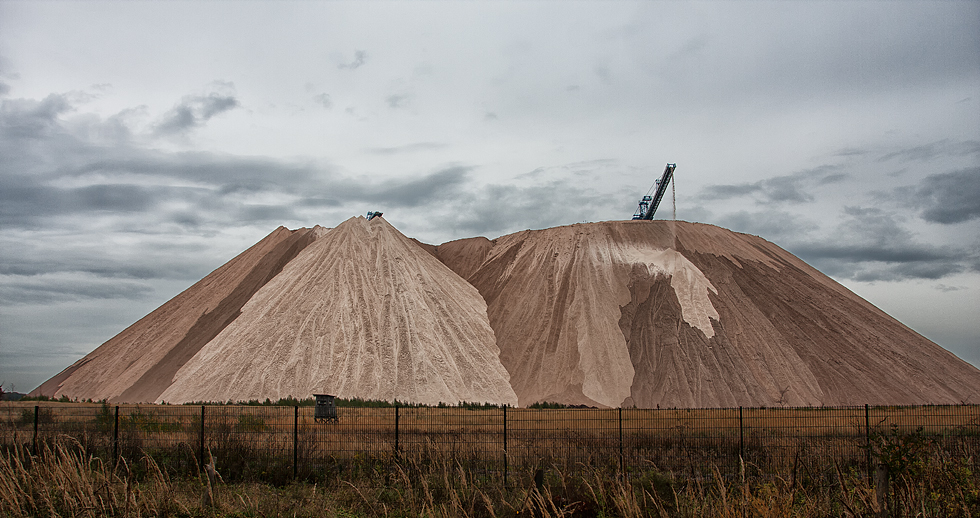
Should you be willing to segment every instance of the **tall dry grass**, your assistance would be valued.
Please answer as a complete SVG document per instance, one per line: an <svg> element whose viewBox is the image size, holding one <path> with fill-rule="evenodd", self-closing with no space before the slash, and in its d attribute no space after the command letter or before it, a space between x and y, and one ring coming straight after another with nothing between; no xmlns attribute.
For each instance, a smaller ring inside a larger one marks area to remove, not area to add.
<svg viewBox="0 0 980 518"><path fill-rule="evenodd" d="M298 432L300 475L311 472L310 483L292 482L292 430L289 412L261 413L236 409L208 410L208 447L215 446L214 477L198 472L199 410L147 407L120 414L120 462L106 461L112 448L92 411L68 417L54 414L34 456L25 445L31 437L21 408L8 419L0 459L0 516L317 516L427 516L498 517L502 516L809 517L839 516L942 517L980 517L980 474L976 473L980 442L974 421L965 421L949 436L930 436L907 425L872 435L874 461L891 465L888 498L880 499L862 464L845 461L856 451L862 460L864 437L794 437L761 439L746 433L744 458L734 471L717 463L711 471L657 469L680 457L689 459L688 464L710 466L715 457L738 458L737 435L663 439L655 435L634 435L639 426L624 426L624 441L639 453L621 474L607 438L590 436L587 426L575 422L573 432L553 433L534 422L509 421L510 486L502 486L501 451L484 413L465 414L481 433L461 434L472 424L446 410L435 414L448 423L430 424L403 417L399 454L393 454L393 433L364 413L369 425L299 425ZM76 439L55 435L53 427L92 422ZM792 420L810 433L826 424L810 422L799 410ZM541 477L531 477L527 469L541 469Z"/></svg>
<svg viewBox="0 0 980 518"><path fill-rule="evenodd" d="M54 516L87 517L118 516L163 516L187 513L187 509L175 496L175 487L168 477L149 456L142 459L144 475L138 480L131 466L122 458L117 466L110 466L100 458L88 455L76 440L63 438L51 444L44 444L38 455L33 455L20 446L6 450L0 458L0 515L15 517Z"/></svg>
<svg viewBox="0 0 980 518"><path fill-rule="evenodd" d="M410 459L394 466L383 486L359 477L318 483L291 483L280 486L251 482L229 483L200 473L171 478L147 455L134 465L121 461L115 466L87 453L79 442L64 438L43 446L38 456L18 447L5 450L0 458L0 516L23 517L179 516L183 517L340 516L510 517L514 516L557 517L772 517L881 516L882 507L864 474L839 468L832 484L804 486L779 477L759 478L725 476L717 469L710 478L680 479L651 470L624 477L602 470L567 472L554 467L542 466L539 475L514 487L481 484L468 468L449 462L419 463ZM894 475L885 510L890 517L980 517L980 482L967 461L947 455L926 455L914 469ZM221 459L209 458L219 474L222 469Z"/></svg>

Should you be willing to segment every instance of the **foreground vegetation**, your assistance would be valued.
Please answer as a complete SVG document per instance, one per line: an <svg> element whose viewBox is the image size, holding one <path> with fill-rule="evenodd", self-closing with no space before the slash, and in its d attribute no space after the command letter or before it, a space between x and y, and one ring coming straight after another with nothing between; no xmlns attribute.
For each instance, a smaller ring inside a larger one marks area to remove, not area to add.
<svg viewBox="0 0 980 518"><path fill-rule="evenodd" d="M897 458L887 500L881 500L862 473L838 469L836 479L826 484L803 485L779 477L727 478L718 473L703 480L679 480L652 470L621 477L606 471L580 471L570 474L546 467L513 488L476 483L473 475L461 466L447 463L394 465L385 485L355 478L269 484L253 482L225 483L221 477L222 465L213 461L201 471L179 474L169 472L146 454L132 463L122 459L115 465L89 453L74 440L64 438L45 444L36 456L21 447L7 448L0 457L0 515L15 517L53 516L76 517L126 516L223 517L277 516L302 517L400 516L467 517L536 516L771 517L880 516L880 502L887 502L888 516L955 517L980 516L980 478L970 470L971 462L937 451L905 450L906 458Z"/></svg>

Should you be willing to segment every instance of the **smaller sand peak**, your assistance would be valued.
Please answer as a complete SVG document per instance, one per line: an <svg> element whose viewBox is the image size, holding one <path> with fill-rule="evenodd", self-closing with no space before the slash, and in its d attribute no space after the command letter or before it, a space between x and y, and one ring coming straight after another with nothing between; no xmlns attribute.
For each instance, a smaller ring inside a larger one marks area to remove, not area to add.
<svg viewBox="0 0 980 518"><path fill-rule="evenodd" d="M513 405L519 402L509 384L509 375L499 360L499 352L486 313L486 305L476 289L380 217L369 220L360 216L347 219L307 248L243 307L240 315L177 372L172 386L159 398L170 401L271 399L320 392L366 399L398 400L431 404L471 401ZM252 354L240 354L242 344L248 344Z"/></svg>

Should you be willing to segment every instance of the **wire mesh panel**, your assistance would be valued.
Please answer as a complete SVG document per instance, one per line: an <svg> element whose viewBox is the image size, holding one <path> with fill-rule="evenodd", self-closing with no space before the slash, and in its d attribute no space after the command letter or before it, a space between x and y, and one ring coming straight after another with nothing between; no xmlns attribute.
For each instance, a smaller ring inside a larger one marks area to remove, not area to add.
<svg viewBox="0 0 980 518"><path fill-rule="evenodd" d="M293 451L294 407L278 406L206 406L203 413L206 451L204 461L208 463L213 455L216 459L215 465L233 478L251 479L258 478L289 479L293 474Z"/></svg>
<svg viewBox="0 0 980 518"><path fill-rule="evenodd" d="M117 406L101 405L99 412L99 420L104 423L109 422L105 429L112 432L114 445L113 452L133 462L140 459L145 455L149 455L161 466L172 471L190 472L196 470L200 462L201 427L200 418L200 407L185 406L151 405L121 405Z"/></svg>
<svg viewBox="0 0 980 518"><path fill-rule="evenodd" d="M619 411L615 409L509 409L507 413L507 456L510 469L516 476L517 483L523 483L519 480L533 475L537 470L554 468L564 473L593 469L618 469L620 456Z"/></svg>
<svg viewBox="0 0 980 518"><path fill-rule="evenodd" d="M949 462L975 472L980 469L980 405L956 405L955 406L873 407L869 409L870 440L872 463L886 465L891 472L919 469L918 461L925 456L939 456L943 462Z"/></svg>
<svg viewBox="0 0 980 518"><path fill-rule="evenodd" d="M503 477L503 413L502 409L474 409L448 407L444 408L399 408L399 459L403 466L422 469L443 466L453 470L460 467L479 480L488 480Z"/></svg>
<svg viewBox="0 0 980 518"><path fill-rule="evenodd" d="M38 402L33 405L25 405L21 412L16 426L22 434L26 428L32 431L31 442L33 451L41 451L60 437L70 438L88 451L100 454L111 453L114 425L114 416L113 409L106 405L45 402ZM33 433L35 423L37 432L35 437Z"/></svg>
<svg viewBox="0 0 980 518"><path fill-rule="evenodd" d="M632 470L644 470L651 469L687 478L702 479L712 477L715 469L726 475L738 473L739 433L738 409L664 409L650 410L628 409L623 411L623 422L625 449L625 466Z"/></svg>
<svg viewBox="0 0 980 518"><path fill-rule="evenodd" d="M395 408L357 408L341 407L337 409L338 421L315 422L313 407L300 407L298 411L298 422L297 435L299 470L301 474L324 478L339 477L343 478L354 477L372 478L385 477L391 471L394 458L396 437L395 418Z"/></svg>
<svg viewBox="0 0 980 518"><path fill-rule="evenodd" d="M824 485L836 483L838 470L845 472L866 473L867 441L865 407L835 408L747 408L742 410L742 433L744 440L742 451L747 473L751 476L769 475L782 477L791 483L820 484Z"/></svg>

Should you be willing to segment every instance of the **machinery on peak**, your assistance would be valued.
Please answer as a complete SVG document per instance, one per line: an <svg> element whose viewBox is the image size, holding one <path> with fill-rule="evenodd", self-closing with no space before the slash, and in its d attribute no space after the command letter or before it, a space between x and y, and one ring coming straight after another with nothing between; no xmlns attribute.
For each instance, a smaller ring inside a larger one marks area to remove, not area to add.
<svg viewBox="0 0 980 518"><path fill-rule="evenodd" d="M672 182L673 173L676 167L675 163L668 163L661 178L657 180L645 196L641 198L637 209L632 218L634 220L652 220L657 209L665 193L668 183ZM651 196L650 192L656 189L655 194Z"/></svg>

